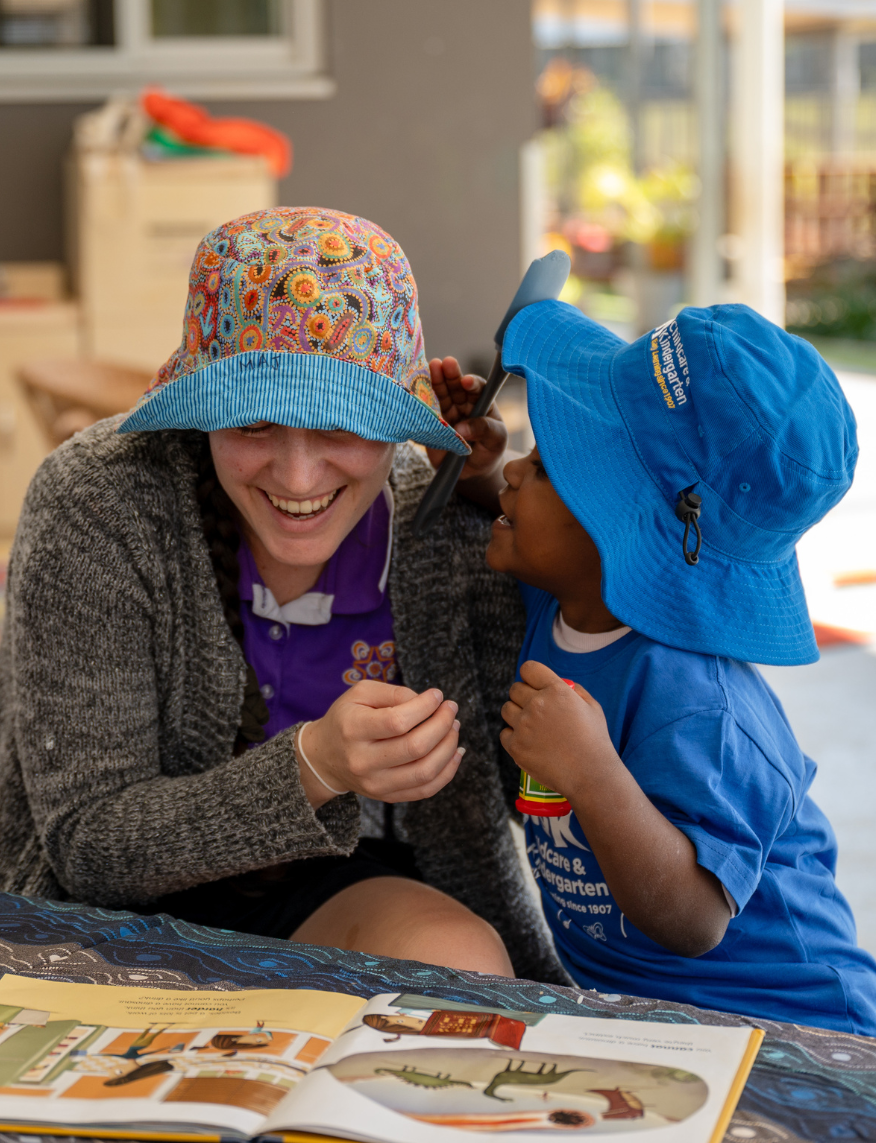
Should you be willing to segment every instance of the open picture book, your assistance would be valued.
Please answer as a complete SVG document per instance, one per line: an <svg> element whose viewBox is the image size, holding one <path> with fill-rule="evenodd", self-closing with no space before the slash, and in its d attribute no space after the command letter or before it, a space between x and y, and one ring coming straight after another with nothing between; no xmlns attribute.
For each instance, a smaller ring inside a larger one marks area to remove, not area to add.
<svg viewBox="0 0 876 1143"><path fill-rule="evenodd" d="M222 1140L272 1135L295 1141L308 1134L379 1143L463 1143L502 1133L521 1143L558 1135L578 1137L645 1133L652 1143L720 1143L764 1034L753 1028L681 1025L489 1009L410 994L387 994L367 1000L345 994L307 990L179 991L53 982L7 975L0 978L0 1130L163 1139Z"/></svg>

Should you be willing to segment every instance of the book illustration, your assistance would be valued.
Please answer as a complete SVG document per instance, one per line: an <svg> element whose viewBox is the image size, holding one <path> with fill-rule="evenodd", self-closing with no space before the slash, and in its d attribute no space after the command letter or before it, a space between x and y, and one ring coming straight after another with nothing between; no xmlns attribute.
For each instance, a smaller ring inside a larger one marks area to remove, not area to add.
<svg viewBox="0 0 876 1143"><path fill-rule="evenodd" d="M593 1116L583 1111L572 1109L559 1109L549 1112L516 1112L469 1115L411 1115L410 1118L436 1125L471 1131L489 1132L570 1130L575 1129L581 1130L592 1127L595 1122Z"/></svg>
<svg viewBox="0 0 876 1143"><path fill-rule="evenodd" d="M411 1139L471 1143L492 1132L530 1143L556 1134L605 1136L655 1129L649 1138L677 1143L712 1143L722 1137L763 1034L755 1029L665 1025L502 1009L405 993L362 998L343 993L303 989L187 991L62 983L7 975L0 978L0 1130L57 1132L88 1137L105 1131L136 1140L202 1139L204 1143L253 1143L260 1138L301 1132L370 1143L411 1143Z"/></svg>
<svg viewBox="0 0 876 1143"><path fill-rule="evenodd" d="M403 1065L399 1068L376 1068L374 1075L393 1075L410 1086L430 1089L442 1089L454 1087L462 1087L473 1088L472 1084L463 1080L453 1079L448 1075L420 1071L410 1065Z"/></svg>
<svg viewBox="0 0 876 1143"><path fill-rule="evenodd" d="M440 1126L480 1132L555 1132L586 1131L590 1134L616 1134L679 1124L703 1107L709 1095L708 1085L699 1075L673 1067L586 1056L557 1055L531 1051L504 1053L493 1048L449 1045L442 1047L415 1047L351 1055L324 1066L336 1079L382 1106L410 1118Z"/></svg>
<svg viewBox="0 0 876 1143"><path fill-rule="evenodd" d="M207 1028L171 1020L138 1024L135 1018L114 1025L77 1015L82 986L67 986L57 1011L0 1004L0 1096L32 1097L49 1104L59 1101L149 1100L158 1104L213 1103L266 1115L304 1077L332 1042L332 1037L298 1029L270 1027L261 1017L245 1025ZM158 993L157 1005L170 1003ZM108 1014L107 1019L124 1015L119 1011ZM224 997L215 1003L228 1005Z"/></svg>
<svg viewBox="0 0 876 1143"><path fill-rule="evenodd" d="M363 1023L375 1030L388 1033L385 1042L392 1042L404 1036L428 1036L473 1039L484 1038L497 1045L515 1049L519 1049L526 1026L523 1021L503 1016L497 1013L459 1011L436 1009L427 1016L401 1013L393 1014L370 1013L364 1016Z"/></svg>
<svg viewBox="0 0 876 1143"><path fill-rule="evenodd" d="M590 1069L571 1068L565 1071L558 1071L556 1062L548 1066L543 1062L533 1071L525 1070L525 1059L509 1059L504 1069L496 1074L484 1090L485 1096L508 1102L513 1102L513 1098L497 1095L497 1089L504 1085L542 1088L556 1084L570 1074Z"/></svg>

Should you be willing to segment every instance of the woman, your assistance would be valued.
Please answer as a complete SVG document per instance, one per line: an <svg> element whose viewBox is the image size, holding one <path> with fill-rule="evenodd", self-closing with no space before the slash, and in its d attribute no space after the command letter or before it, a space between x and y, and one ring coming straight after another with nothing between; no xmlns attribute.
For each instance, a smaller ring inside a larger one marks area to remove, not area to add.
<svg viewBox="0 0 876 1143"><path fill-rule="evenodd" d="M0 869L5 890L172 914L199 923L490 972L561 979L524 888L507 824L515 773L498 766L499 711L512 676L523 621L515 587L484 567L489 520L475 505L456 501L428 537L415 540L408 527L432 470L404 441L465 453L468 446L439 414L424 355L413 277L402 251L387 234L362 219L328 210L282 208L244 217L207 235L194 259L182 343L125 423L102 422L49 456L29 489L10 563L0 706Z"/></svg>

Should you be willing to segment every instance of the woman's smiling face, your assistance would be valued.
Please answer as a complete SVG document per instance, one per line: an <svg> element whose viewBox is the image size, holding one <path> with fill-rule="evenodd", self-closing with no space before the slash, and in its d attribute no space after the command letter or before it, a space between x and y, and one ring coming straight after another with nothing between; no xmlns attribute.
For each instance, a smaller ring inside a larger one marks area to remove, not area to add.
<svg viewBox="0 0 876 1143"><path fill-rule="evenodd" d="M259 548L272 562L294 568L318 568L325 564L374 501L389 476L395 452L395 444L364 439L346 431L294 428L263 422L250 427L218 430L209 434L211 452L219 481L239 512L247 539L254 552Z"/></svg>

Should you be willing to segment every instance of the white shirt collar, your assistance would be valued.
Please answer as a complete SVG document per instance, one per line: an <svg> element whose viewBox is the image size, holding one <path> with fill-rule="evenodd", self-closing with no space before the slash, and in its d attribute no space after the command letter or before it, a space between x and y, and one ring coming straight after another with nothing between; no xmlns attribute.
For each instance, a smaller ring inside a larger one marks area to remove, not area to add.
<svg viewBox="0 0 876 1143"><path fill-rule="evenodd" d="M289 625L318 626L328 624L332 617L332 607L335 597L333 593L309 592L281 606L277 602L270 589L264 585L254 581L252 585L252 610L254 615L283 625L288 631ZM388 483L382 489L389 515L386 555L378 587L381 594L385 591L391 562L393 537L394 496Z"/></svg>

